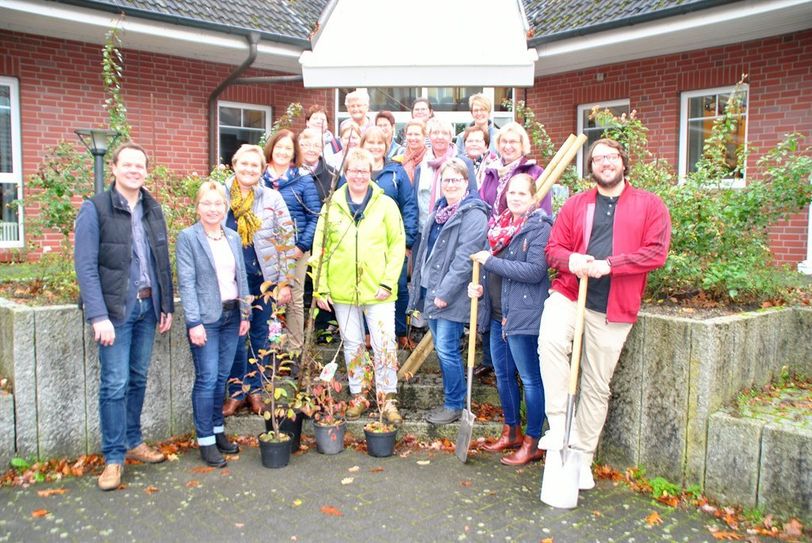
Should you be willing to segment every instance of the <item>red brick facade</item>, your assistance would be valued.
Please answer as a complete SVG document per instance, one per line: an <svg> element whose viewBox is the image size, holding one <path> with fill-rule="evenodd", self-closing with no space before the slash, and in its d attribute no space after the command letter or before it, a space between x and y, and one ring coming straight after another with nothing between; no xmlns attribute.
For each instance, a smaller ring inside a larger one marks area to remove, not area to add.
<svg viewBox="0 0 812 543"><path fill-rule="evenodd" d="M678 155L680 92L735 84L743 72L749 74L750 92L748 139L751 146L763 149L773 146L785 132L798 131L810 137L812 130L812 30L798 33L706 50L671 55L538 78L535 87L527 90L527 102L558 143L577 128L576 105L627 98L650 130L649 139L655 153L676 165ZM35 170L45 149L61 140L76 141L73 129L101 125L106 121L100 72L101 46L6 31L0 38L0 75L19 78L22 126L23 180ZM210 92L234 69L230 66L136 51L125 51L124 97L135 140L148 147L154 161L181 172L207 172L207 103ZM306 106L317 102L332 112L334 92L325 89L307 90L297 83L277 85L232 86L219 99L272 106L275 117L290 103L296 101ZM795 264L805 258L808 223L805 213L772 228L772 246L778 261ZM28 218L37 213L33 207L25 207ZM48 237L44 243L56 245L58 237ZM246 75L272 75L255 70ZM605 74L602 82L595 81L598 72ZM0 260L11 255L0 249ZM753 152L749 166L760 156Z"/></svg>
<svg viewBox="0 0 812 543"><path fill-rule="evenodd" d="M649 145L656 154L676 167L679 150L680 97L683 92L735 85L743 73L749 75L748 143L753 151L748 160L748 171L755 171L754 166L763 151L775 145L785 133L796 131L812 138L812 29L802 32L716 48L645 59L537 78L533 89L528 89L527 102L558 144L577 129L577 105L628 98L631 106L649 129ZM793 265L806 258L808 215L804 212L771 228L771 245L777 261ZM603 81L597 81L597 73L605 74Z"/></svg>

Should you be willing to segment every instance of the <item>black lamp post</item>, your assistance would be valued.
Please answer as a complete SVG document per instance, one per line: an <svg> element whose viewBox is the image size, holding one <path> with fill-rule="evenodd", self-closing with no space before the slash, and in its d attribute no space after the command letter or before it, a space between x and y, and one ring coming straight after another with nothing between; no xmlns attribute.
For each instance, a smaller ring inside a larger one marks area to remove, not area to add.
<svg viewBox="0 0 812 543"><path fill-rule="evenodd" d="M104 191L104 157L107 151L115 139L121 134L115 130L100 128L95 129L76 129L75 132L79 138L91 153L94 158L94 183L95 195Z"/></svg>

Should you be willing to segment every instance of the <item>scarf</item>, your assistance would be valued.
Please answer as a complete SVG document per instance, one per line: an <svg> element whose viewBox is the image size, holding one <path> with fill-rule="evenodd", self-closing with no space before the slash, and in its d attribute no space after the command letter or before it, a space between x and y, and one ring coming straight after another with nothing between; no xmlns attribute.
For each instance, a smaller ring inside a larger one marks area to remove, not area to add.
<svg viewBox="0 0 812 543"><path fill-rule="evenodd" d="M241 238L243 247L247 247L253 244L253 240L261 225L261 221L252 210L255 196L253 190L249 190L247 194L243 196L239 183L235 179L230 190L231 202L230 207L237 223L237 230Z"/></svg>
<svg viewBox="0 0 812 543"><path fill-rule="evenodd" d="M524 155L519 157L519 158L510 163L498 166L495 169L499 177L496 193L496 196L493 205L493 212L494 216L502 214L501 203L502 194L509 180L513 175L518 166L522 164L525 159Z"/></svg>
<svg viewBox="0 0 812 543"><path fill-rule="evenodd" d="M436 202L441 183L440 179L442 166L447 160L455 156L456 150L453 145L449 145L448 149L444 155L440 157L436 157L427 161L427 163L433 171L433 178L430 192L429 209L429 213L433 212Z"/></svg>
<svg viewBox="0 0 812 543"><path fill-rule="evenodd" d="M463 198L459 201L452 205L448 205L447 201L443 200L440 202L441 208L440 206L435 214L435 222L440 225L444 224L452 217L453 217L458 210Z"/></svg>
<svg viewBox="0 0 812 543"><path fill-rule="evenodd" d="M513 216L508 208L504 212L497 216L493 216L489 222L489 228L487 236L491 250L491 254L496 255L509 245L514 236L519 233L530 212L526 213L520 218L514 220Z"/></svg>
<svg viewBox="0 0 812 543"><path fill-rule="evenodd" d="M422 161L427 150L425 146L418 151L412 151L411 149L407 148L402 161L403 168L405 169L412 184L414 183L414 174L417 167Z"/></svg>

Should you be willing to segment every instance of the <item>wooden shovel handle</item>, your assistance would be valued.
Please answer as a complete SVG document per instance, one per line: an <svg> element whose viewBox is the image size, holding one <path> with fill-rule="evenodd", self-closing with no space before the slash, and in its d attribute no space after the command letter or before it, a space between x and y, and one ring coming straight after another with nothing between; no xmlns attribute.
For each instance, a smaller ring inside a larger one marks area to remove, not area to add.
<svg viewBox="0 0 812 543"><path fill-rule="evenodd" d="M478 299L471 299L470 317L469 326L469 339L467 363L468 369L473 368L476 351L476 337L477 325ZM472 279L472 284L479 285L479 271L480 265L478 261L474 260L473 262Z"/></svg>
<svg viewBox="0 0 812 543"><path fill-rule="evenodd" d="M580 280L575 320L575 325L571 357L569 388L569 394L573 397L576 393L583 337L585 314L585 306L587 294L588 277L584 276Z"/></svg>

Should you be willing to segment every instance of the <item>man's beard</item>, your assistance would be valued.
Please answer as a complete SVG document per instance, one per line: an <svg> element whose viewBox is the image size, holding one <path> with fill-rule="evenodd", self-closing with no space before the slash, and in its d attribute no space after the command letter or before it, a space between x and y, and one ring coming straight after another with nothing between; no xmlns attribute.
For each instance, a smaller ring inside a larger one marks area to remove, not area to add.
<svg viewBox="0 0 812 543"><path fill-rule="evenodd" d="M610 189L616 186L623 181L624 177L622 170L613 178L608 181L605 181L597 175L597 173L593 171L592 173L592 177L596 184L606 189Z"/></svg>

